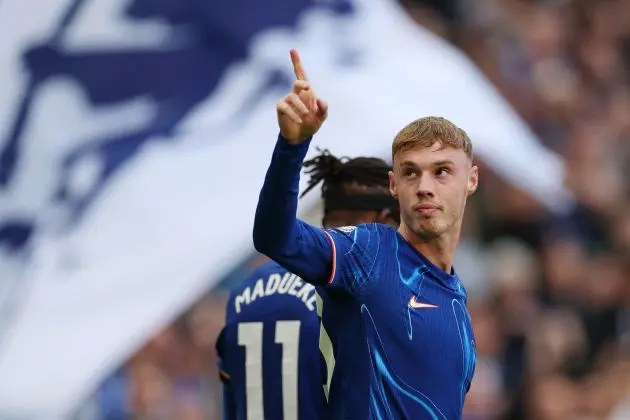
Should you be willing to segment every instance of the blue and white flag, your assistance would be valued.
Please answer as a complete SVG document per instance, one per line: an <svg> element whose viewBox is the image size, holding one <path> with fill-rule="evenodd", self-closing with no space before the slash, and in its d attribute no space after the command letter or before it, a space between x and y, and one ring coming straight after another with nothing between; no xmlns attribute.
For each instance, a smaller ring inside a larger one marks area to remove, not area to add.
<svg viewBox="0 0 630 420"><path fill-rule="evenodd" d="M556 211L565 207L571 199L562 186L563 162L543 147L470 61L451 46L415 25L394 0L60 0L56 1L24 0L0 2L0 54L0 99L0 418L61 419L89 394L103 376L131 354L157 328L182 310L251 251L251 228L258 194L276 137L275 102L287 92L293 79L288 48L298 48L310 77L321 96L330 102L330 116L314 143L342 155L377 155L388 158L392 137L408 121L428 114L445 116L470 132L478 155L506 179L529 192ZM302 207L316 204L315 194L302 202Z"/></svg>

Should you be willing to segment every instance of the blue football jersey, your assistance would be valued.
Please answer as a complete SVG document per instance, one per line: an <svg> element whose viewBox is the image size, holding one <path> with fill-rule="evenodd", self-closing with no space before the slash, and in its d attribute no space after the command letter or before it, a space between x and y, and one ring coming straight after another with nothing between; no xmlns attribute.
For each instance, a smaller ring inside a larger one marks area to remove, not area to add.
<svg viewBox="0 0 630 420"><path fill-rule="evenodd" d="M461 419L465 397L475 371L475 344L468 311L466 292L455 272L447 273L435 266L416 250L393 228L387 225L373 224L323 230L297 219L297 207L300 170L311 140L295 145L279 135L259 199L254 223L253 236L255 247L287 269L320 288L318 312L324 323L320 333L320 345L326 371L327 419L359 420L374 419Z"/></svg>
<svg viewBox="0 0 630 420"><path fill-rule="evenodd" d="M226 312L226 324L217 341L221 378L224 384L224 418L229 419L307 420L323 418L322 412L325 402L318 344L320 323L316 313L316 296L315 287L275 263L269 263L260 267L231 292Z"/></svg>
<svg viewBox="0 0 630 420"><path fill-rule="evenodd" d="M318 288L320 299L318 311L324 322L320 341L329 380L327 386L329 419L461 419L465 396L470 386L475 368L475 343L467 306L466 291L455 273L449 274L436 267L417 251L392 227L378 223L323 231L329 238L333 254L331 276L327 285Z"/></svg>

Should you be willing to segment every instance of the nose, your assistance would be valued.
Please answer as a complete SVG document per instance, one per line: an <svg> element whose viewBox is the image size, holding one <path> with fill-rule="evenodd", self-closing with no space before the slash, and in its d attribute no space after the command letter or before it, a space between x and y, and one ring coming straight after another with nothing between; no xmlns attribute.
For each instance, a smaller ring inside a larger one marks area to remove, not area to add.
<svg viewBox="0 0 630 420"><path fill-rule="evenodd" d="M417 185L416 194L419 197L435 197L435 180L430 176L425 175L420 178Z"/></svg>

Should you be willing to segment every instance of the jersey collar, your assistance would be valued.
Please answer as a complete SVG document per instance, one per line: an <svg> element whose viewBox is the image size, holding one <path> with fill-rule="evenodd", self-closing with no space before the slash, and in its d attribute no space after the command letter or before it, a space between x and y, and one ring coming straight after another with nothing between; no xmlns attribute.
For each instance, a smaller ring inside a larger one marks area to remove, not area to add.
<svg viewBox="0 0 630 420"><path fill-rule="evenodd" d="M399 243L403 243L406 248L410 250L413 254L419 258L423 265L432 276L447 287L453 290L458 291L462 288L457 274L453 266L451 269L451 274L446 272L435 265L427 258L410 244L397 230L396 232L397 238Z"/></svg>

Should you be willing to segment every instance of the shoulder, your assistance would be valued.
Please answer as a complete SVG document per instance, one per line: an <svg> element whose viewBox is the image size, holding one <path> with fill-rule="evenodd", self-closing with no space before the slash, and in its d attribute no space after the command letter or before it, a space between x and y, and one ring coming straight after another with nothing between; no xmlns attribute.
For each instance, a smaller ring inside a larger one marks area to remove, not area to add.
<svg viewBox="0 0 630 420"><path fill-rule="evenodd" d="M289 271L275 261L270 261L257 267L252 272L251 277L255 277L258 278L268 276L274 273L278 273L283 274Z"/></svg>
<svg viewBox="0 0 630 420"><path fill-rule="evenodd" d="M395 245L392 241L395 236L395 230L389 225L372 223L326 230L332 243L333 256L332 261L332 276L328 283L334 287L342 287L354 294L358 294L368 283L375 284L374 280L382 278L380 274L388 265L388 257Z"/></svg>
<svg viewBox="0 0 630 420"><path fill-rule="evenodd" d="M258 266L241 280L231 288L228 299L228 304L226 313L228 320L232 319L235 314L234 313L233 303L244 296L252 293L258 283L265 284L271 275L275 274L282 276L289 270L287 270L275 262L271 261Z"/></svg>
<svg viewBox="0 0 630 420"><path fill-rule="evenodd" d="M260 279L266 279L272 274L276 273L281 275L289 271L274 261L271 261L258 266L240 281L232 290L232 295L239 294L243 290L249 287L254 286L256 282Z"/></svg>
<svg viewBox="0 0 630 420"><path fill-rule="evenodd" d="M371 223L367 224L361 224L354 226L346 226L334 228L324 228L324 230L333 240L340 239L345 239L356 243L375 242L373 243L391 239L395 233L395 229L389 225L377 223Z"/></svg>
<svg viewBox="0 0 630 420"><path fill-rule="evenodd" d="M468 299L468 295L467 290L465 286L457 274L456 276L458 289L457 291L460 296L463 300L464 304L467 304Z"/></svg>

